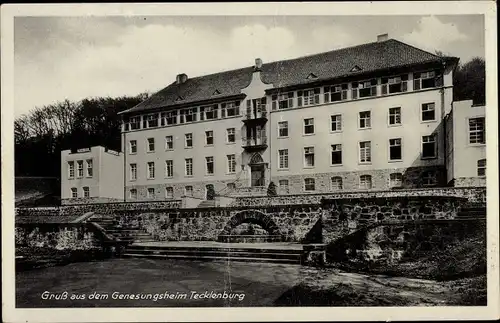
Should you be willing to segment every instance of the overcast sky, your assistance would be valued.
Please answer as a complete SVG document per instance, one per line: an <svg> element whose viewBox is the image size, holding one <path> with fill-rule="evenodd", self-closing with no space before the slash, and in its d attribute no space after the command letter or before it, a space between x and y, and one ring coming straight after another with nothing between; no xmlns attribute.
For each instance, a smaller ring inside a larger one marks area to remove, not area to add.
<svg viewBox="0 0 500 323"><path fill-rule="evenodd" d="M252 65L257 56L265 62L290 58L375 41L378 34L388 33L390 37L432 52L439 50L451 55L460 57L462 63L476 56L484 57L484 21L481 15L457 16L324 16L214 17L126 17L98 18L16 17L14 28L15 71L15 117L25 113L36 106L42 106L66 99L77 101L90 96L109 96L136 95L143 92L155 92L173 82L176 74L185 73L190 77Z"/></svg>

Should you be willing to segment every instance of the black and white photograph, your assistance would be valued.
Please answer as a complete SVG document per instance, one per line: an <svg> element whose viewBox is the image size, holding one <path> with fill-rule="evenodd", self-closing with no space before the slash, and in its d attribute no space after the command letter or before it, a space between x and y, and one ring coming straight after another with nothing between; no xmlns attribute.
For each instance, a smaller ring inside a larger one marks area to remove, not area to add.
<svg viewBox="0 0 500 323"><path fill-rule="evenodd" d="M121 321L325 319L498 318L498 175L496 3L486 1L403 3L270 3L109 5L2 5L2 251L4 315L5 322Z"/></svg>

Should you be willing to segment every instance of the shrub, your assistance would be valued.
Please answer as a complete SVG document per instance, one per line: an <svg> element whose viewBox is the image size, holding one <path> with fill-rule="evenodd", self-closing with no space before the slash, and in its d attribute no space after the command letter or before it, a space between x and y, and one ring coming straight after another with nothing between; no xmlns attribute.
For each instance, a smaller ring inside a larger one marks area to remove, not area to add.
<svg viewBox="0 0 500 323"><path fill-rule="evenodd" d="M215 191L213 185L208 185L207 188L207 200L214 200L215 198Z"/></svg>
<svg viewBox="0 0 500 323"><path fill-rule="evenodd" d="M270 197L277 196L277 193L276 186L272 180L269 184L267 191L267 195Z"/></svg>

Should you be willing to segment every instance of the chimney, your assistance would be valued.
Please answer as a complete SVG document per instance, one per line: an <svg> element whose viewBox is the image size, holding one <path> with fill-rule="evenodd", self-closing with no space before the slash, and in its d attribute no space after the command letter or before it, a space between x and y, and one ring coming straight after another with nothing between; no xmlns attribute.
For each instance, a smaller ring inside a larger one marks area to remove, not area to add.
<svg viewBox="0 0 500 323"><path fill-rule="evenodd" d="M260 71L262 67L263 64L261 59L260 58L256 58L255 61L255 67L254 67L256 71Z"/></svg>
<svg viewBox="0 0 500 323"><path fill-rule="evenodd" d="M388 40L388 33L386 33L384 34L378 35L377 38L377 42L382 42Z"/></svg>
<svg viewBox="0 0 500 323"><path fill-rule="evenodd" d="M176 83L178 84L182 84L186 82L188 78L188 76L186 74L182 73L183 74L178 74L176 78Z"/></svg>

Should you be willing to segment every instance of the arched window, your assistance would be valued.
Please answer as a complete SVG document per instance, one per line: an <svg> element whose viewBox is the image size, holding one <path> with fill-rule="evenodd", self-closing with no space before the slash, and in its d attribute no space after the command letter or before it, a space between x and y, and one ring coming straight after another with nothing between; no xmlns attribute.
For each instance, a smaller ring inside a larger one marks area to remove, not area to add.
<svg viewBox="0 0 500 323"><path fill-rule="evenodd" d="M390 176L390 187L393 188L398 187L402 187L403 177L401 173L391 173Z"/></svg>
<svg viewBox="0 0 500 323"><path fill-rule="evenodd" d="M73 198L77 198L78 196L78 192L76 187L72 187L74 188L71 188L71 197Z"/></svg>
<svg viewBox="0 0 500 323"><path fill-rule="evenodd" d="M486 176L486 159L481 159L477 161L477 175L480 176Z"/></svg>
<svg viewBox="0 0 500 323"><path fill-rule="evenodd" d="M258 164L263 163L263 159L261 155L259 153L255 153L252 157L250 161L250 164Z"/></svg>
<svg viewBox="0 0 500 323"><path fill-rule="evenodd" d="M331 189L335 191L336 190L342 190L343 188L343 182L341 177L340 176L336 176L331 178Z"/></svg>
<svg viewBox="0 0 500 323"><path fill-rule="evenodd" d="M372 187L372 179L371 175L361 175L360 177L360 181L359 185L360 189L371 189Z"/></svg>

